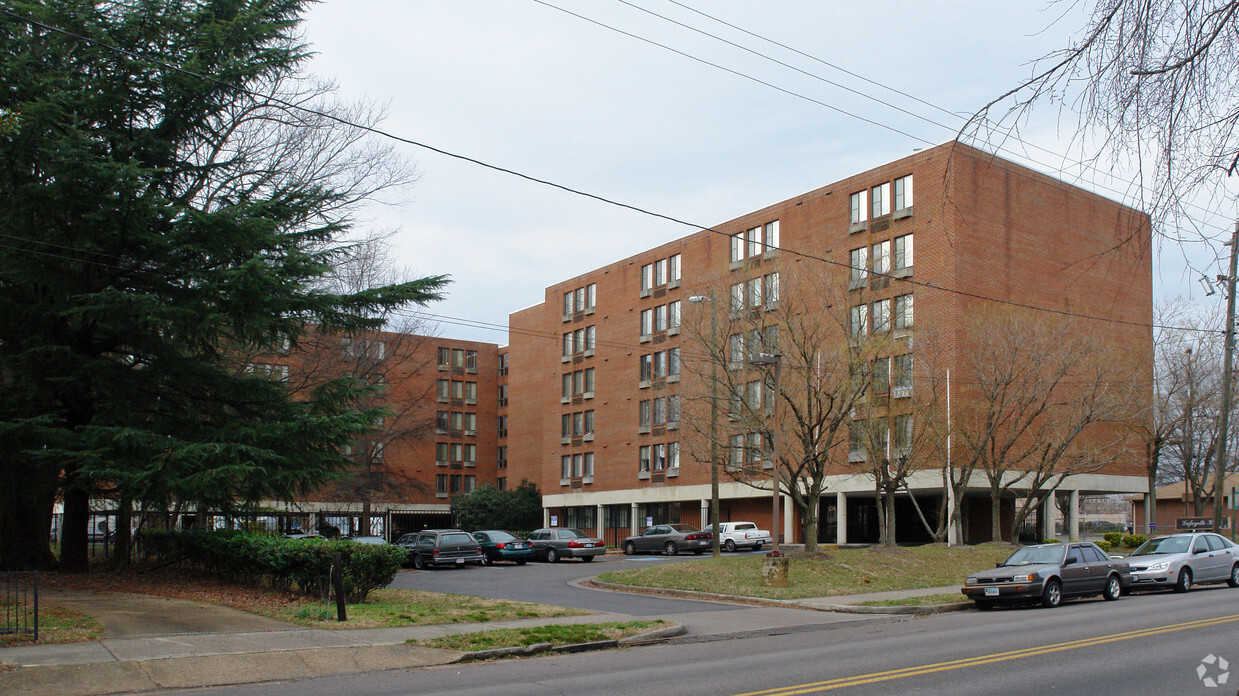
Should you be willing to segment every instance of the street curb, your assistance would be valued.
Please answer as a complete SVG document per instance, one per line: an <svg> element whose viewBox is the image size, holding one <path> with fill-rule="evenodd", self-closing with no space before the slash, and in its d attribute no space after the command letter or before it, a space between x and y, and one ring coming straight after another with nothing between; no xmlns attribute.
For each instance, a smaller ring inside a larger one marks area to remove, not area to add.
<svg viewBox="0 0 1239 696"><path fill-rule="evenodd" d="M785 608L792 608L841 613L901 615L929 615L947 612L967 610L973 607L973 602L962 602L938 605L920 606L883 606L832 604L810 604L797 600L784 600L722 594L687 590L656 588L620 584L603 581L593 578L581 584L599 589L640 594L647 594L692 599L710 600L730 603Z"/></svg>
<svg viewBox="0 0 1239 696"><path fill-rule="evenodd" d="M663 639L687 634L687 629L681 624L677 624L640 633L625 638L555 646L550 643L540 643L531 645L489 649L464 653L451 662L456 663L472 662L510 657L524 657L548 652L563 653L574 653L653 643Z"/></svg>

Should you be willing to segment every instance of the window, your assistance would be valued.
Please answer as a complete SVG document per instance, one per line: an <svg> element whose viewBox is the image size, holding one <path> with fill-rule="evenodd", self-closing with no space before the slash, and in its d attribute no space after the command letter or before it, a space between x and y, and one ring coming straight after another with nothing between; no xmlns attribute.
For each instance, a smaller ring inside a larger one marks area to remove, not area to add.
<svg viewBox="0 0 1239 696"><path fill-rule="evenodd" d="M639 360L639 382L648 382L652 379L653 367L653 358L651 354L643 354Z"/></svg>
<svg viewBox="0 0 1239 696"><path fill-rule="evenodd" d="M582 429L583 435L588 437L594 434L594 410L588 410L583 413L583 425Z"/></svg>
<svg viewBox="0 0 1239 696"><path fill-rule="evenodd" d="M463 462L466 467L476 467L476 459L477 445L473 444L465 444L463 447Z"/></svg>
<svg viewBox="0 0 1239 696"><path fill-rule="evenodd" d="M748 410L752 412L757 413L761 411L762 397L762 381L751 381L745 384L745 404Z"/></svg>
<svg viewBox="0 0 1239 696"><path fill-rule="evenodd" d="M669 472L673 471L678 472L679 466L679 443L677 442L667 443L666 467Z"/></svg>
<svg viewBox="0 0 1239 696"><path fill-rule="evenodd" d="M891 327L891 300L884 299L873 302L872 329L873 333L883 333L889 331Z"/></svg>
<svg viewBox="0 0 1239 696"><path fill-rule="evenodd" d="M665 259L661 259L653 263L654 273L654 286L657 287L666 286L668 278L667 271L667 262Z"/></svg>
<svg viewBox="0 0 1239 696"><path fill-rule="evenodd" d="M745 440L743 434L734 434L729 437L729 467L733 469L740 469L743 465L745 461L745 448L744 444Z"/></svg>
<svg viewBox="0 0 1239 696"><path fill-rule="evenodd" d="M498 393L497 404L500 407L505 407L508 403L508 385L499 385L497 389ZM505 433L506 435L506 428Z"/></svg>
<svg viewBox="0 0 1239 696"><path fill-rule="evenodd" d="M746 449L746 459L750 462L759 462L766 458L764 456L767 452L767 448L764 447L764 438L762 434L757 432L749 432L746 437L747 444Z"/></svg>
<svg viewBox="0 0 1239 696"><path fill-rule="evenodd" d="M747 282L746 302L749 308L759 308L762 304L762 278L753 278Z"/></svg>
<svg viewBox="0 0 1239 696"><path fill-rule="evenodd" d="M477 399L477 382L464 382L464 398L467 403L476 403Z"/></svg>
<svg viewBox="0 0 1239 696"><path fill-rule="evenodd" d="M442 369L450 367L450 349L445 347L438 347L438 367Z"/></svg>
<svg viewBox="0 0 1239 696"><path fill-rule="evenodd" d="M849 424L849 460L854 461L863 461L866 457L865 431L866 423L863 421L857 421Z"/></svg>
<svg viewBox="0 0 1239 696"><path fill-rule="evenodd" d="M675 425L680 421L680 403L678 394L667 397L666 418L669 428Z"/></svg>
<svg viewBox="0 0 1239 696"><path fill-rule="evenodd" d="M863 247L851 250L849 258L850 274L850 284L854 286L862 283L867 279L868 273L868 247Z"/></svg>
<svg viewBox="0 0 1239 696"><path fill-rule="evenodd" d="M895 396L910 396L913 383L913 358L911 353L898 355L892 357L892 387Z"/></svg>
<svg viewBox="0 0 1239 696"><path fill-rule="evenodd" d="M733 334L729 336L728 344L729 346L729 362L735 364L743 363L745 361L744 348L744 338L743 334Z"/></svg>
<svg viewBox="0 0 1239 696"><path fill-rule="evenodd" d="M897 271L913 268L913 234L909 234L894 238L894 269Z"/></svg>
<svg viewBox="0 0 1239 696"><path fill-rule="evenodd" d="M681 254L676 254L668 257L668 269L669 283L674 284L678 284L681 280Z"/></svg>
<svg viewBox="0 0 1239 696"><path fill-rule="evenodd" d="M667 375L667 366L666 353L661 351L653 354L653 377L656 379L664 379Z"/></svg>
<svg viewBox="0 0 1239 696"><path fill-rule="evenodd" d="M653 332L653 309L646 309L641 311L640 318L640 336L644 337L651 336Z"/></svg>
<svg viewBox="0 0 1239 696"><path fill-rule="evenodd" d="M744 283L735 283L730 286L730 310L733 312L741 312L744 308L745 296L745 287Z"/></svg>
<svg viewBox="0 0 1239 696"><path fill-rule="evenodd" d="M894 180L894 209L897 211L913 207L913 178L911 174Z"/></svg>
<svg viewBox="0 0 1239 696"><path fill-rule="evenodd" d="M596 305L596 284L590 284L585 287L585 309L590 310L594 309Z"/></svg>
<svg viewBox="0 0 1239 696"><path fill-rule="evenodd" d="M460 412L452 412L450 415L450 430L460 432L463 428L463 418L464 414Z"/></svg>
<svg viewBox="0 0 1239 696"><path fill-rule="evenodd" d="M651 451L653 470L656 471L664 471L666 467L666 448L665 444L654 444Z"/></svg>
<svg viewBox="0 0 1239 696"><path fill-rule="evenodd" d="M898 330L913 328L913 295L909 294L896 296L893 300L894 306L894 328Z"/></svg>
<svg viewBox="0 0 1239 696"><path fill-rule="evenodd" d="M465 351L462 349L452 349L452 367L459 368L463 368L465 361Z"/></svg>
<svg viewBox="0 0 1239 696"><path fill-rule="evenodd" d="M779 327L775 325L764 327L762 341L762 352L777 353L779 344Z"/></svg>
<svg viewBox="0 0 1239 696"><path fill-rule="evenodd" d="M779 221L777 220L765 224L764 229L764 238L763 243L765 253L770 253L777 250L780 244L780 234Z"/></svg>
<svg viewBox="0 0 1239 696"><path fill-rule="evenodd" d="M508 361L509 357L506 353L499 356L499 368L498 372L499 376L506 376L508 373Z"/></svg>
<svg viewBox="0 0 1239 696"><path fill-rule="evenodd" d="M436 464L440 466L446 466L450 460L450 447L448 443L436 443Z"/></svg>
<svg viewBox="0 0 1239 696"><path fill-rule="evenodd" d="M678 377L681 372L680 348L673 348L666 351L667 357L667 373L668 377Z"/></svg>
<svg viewBox="0 0 1239 696"><path fill-rule="evenodd" d="M437 400L441 402L445 402L449 400L450 381L448 380L441 379L437 381Z"/></svg>
<svg viewBox="0 0 1239 696"><path fill-rule="evenodd" d="M894 447L896 451L906 452L911 449L913 438L913 419L910 414L895 416L892 420L892 435Z"/></svg>
<svg viewBox="0 0 1239 696"><path fill-rule="evenodd" d="M639 472L646 473L650 473L651 463L651 447L647 445L639 446Z"/></svg>
<svg viewBox="0 0 1239 696"><path fill-rule="evenodd" d="M731 236L730 251L730 259L731 263L737 263L743 260L744 256L744 233L737 233Z"/></svg>
<svg viewBox="0 0 1239 696"><path fill-rule="evenodd" d="M872 269L875 274L889 274L890 270L890 241L883 241L872 245Z"/></svg>
<svg viewBox="0 0 1239 696"><path fill-rule="evenodd" d="M850 312L850 333L854 336L862 336L867 334L868 328L868 309L867 305L859 305L851 307Z"/></svg>
<svg viewBox="0 0 1239 696"><path fill-rule="evenodd" d="M436 484L436 494L442 496L446 496L448 487L448 475L444 474L439 474L435 476Z"/></svg>
<svg viewBox="0 0 1239 696"><path fill-rule="evenodd" d="M777 305L779 300L779 273L772 273L766 275L763 280L764 286L766 306L773 307Z"/></svg>
<svg viewBox="0 0 1239 696"><path fill-rule="evenodd" d="M458 380L453 380L451 383L451 398L457 400L463 399L465 396L465 383Z"/></svg>
<svg viewBox="0 0 1239 696"><path fill-rule="evenodd" d="M641 289L644 293L650 291L654 286L654 269L653 264L646 264L642 266L641 273Z"/></svg>
<svg viewBox="0 0 1239 696"><path fill-rule="evenodd" d="M746 233L746 257L751 258L760 256L762 249L762 240L763 236L761 227L750 228Z"/></svg>
<svg viewBox="0 0 1239 696"><path fill-rule="evenodd" d="M477 413L466 413L464 416L464 431L465 435L470 436L476 435L477 427Z"/></svg>
<svg viewBox="0 0 1239 696"><path fill-rule="evenodd" d="M507 421L507 415L501 415L497 417L497 433L498 437L506 437L508 432Z"/></svg>
<svg viewBox="0 0 1239 696"><path fill-rule="evenodd" d="M475 350L465 350L465 368L467 372L476 372L477 368L478 352Z"/></svg>
<svg viewBox="0 0 1239 696"><path fill-rule="evenodd" d="M571 455L561 455L561 479L571 479Z"/></svg>
<svg viewBox="0 0 1239 696"><path fill-rule="evenodd" d="M667 328L667 309L666 305L660 305L654 308L654 319L653 321L654 331L659 332L665 332Z"/></svg>
<svg viewBox="0 0 1239 696"><path fill-rule="evenodd" d="M650 428L652 421L652 413L651 400L643 400L639 402L639 428Z"/></svg>
<svg viewBox="0 0 1239 696"><path fill-rule="evenodd" d="M873 362L872 381L872 391L879 394L886 393L890 390L890 363L889 358L878 358Z"/></svg>
<svg viewBox="0 0 1239 696"><path fill-rule="evenodd" d="M582 453L583 466L582 464L582 476L587 479L592 479L594 475L594 469L593 465L594 455L592 452Z"/></svg>
<svg viewBox="0 0 1239 696"><path fill-rule="evenodd" d="M652 424L656 426L662 426L666 424L667 415L666 412L666 400L663 396L652 400Z"/></svg>
<svg viewBox="0 0 1239 696"><path fill-rule="evenodd" d="M866 193L864 190L851 194L850 199L850 224L856 224L865 222L867 218L866 213Z"/></svg>
<svg viewBox="0 0 1239 696"><path fill-rule="evenodd" d="M585 288L579 288L574 291L574 302L576 307L576 311L581 312L586 308L585 295Z"/></svg>
<svg viewBox="0 0 1239 696"><path fill-rule="evenodd" d="M593 310L596 303L596 283L563 293L563 312L565 321L569 320L573 314Z"/></svg>
<svg viewBox="0 0 1239 696"><path fill-rule="evenodd" d="M574 313L574 296L572 291L564 293L563 298L563 314L566 316L570 315Z"/></svg>
<svg viewBox="0 0 1239 696"><path fill-rule="evenodd" d="M446 432L449 427L449 412L438 411L436 414L436 430L440 432Z"/></svg>
<svg viewBox="0 0 1239 696"><path fill-rule="evenodd" d="M872 188L872 218L876 218L890 213L890 183L884 183Z"/></svg>
<svg viewBox="0 0 1239 696"><path fill-rule="evenodd" d="M503 445L497 447L497 469L507 469L507 447Z"/></svg>
<svg viewBox="0 0 1239 696"><path fill-rule="evenodd" d="M667 323L668 331L674 331L679 329L681 325L681 304L678 300L667 304Z"/></svg>
<svg viewBox="0 0 1239 696"><path fill-rule="evenodd" d="M574 351L573 332L562 334L562 357L566 358L570 358Z"/></svg>

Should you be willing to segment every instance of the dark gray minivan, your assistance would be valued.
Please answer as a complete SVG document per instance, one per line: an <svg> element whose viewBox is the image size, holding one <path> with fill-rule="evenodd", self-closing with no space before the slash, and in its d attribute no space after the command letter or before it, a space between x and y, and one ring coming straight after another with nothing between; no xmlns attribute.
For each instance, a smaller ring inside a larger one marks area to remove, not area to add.
<svg viewBox="0 0 1239 696"><path fill-rule="evenodd" d="M408 561L414 568L419 570L432 566L462 566L466 564L483 565L485 559L476 540L467 532L457 529L443 529L439 530L426 530L402 535L394 544L408 550Z"/></svg>

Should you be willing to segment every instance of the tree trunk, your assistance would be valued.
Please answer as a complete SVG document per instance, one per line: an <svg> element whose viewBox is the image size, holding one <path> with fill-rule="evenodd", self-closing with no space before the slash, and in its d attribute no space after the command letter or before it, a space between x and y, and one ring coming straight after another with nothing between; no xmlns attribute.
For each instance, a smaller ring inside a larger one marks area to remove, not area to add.
<svg viewBox="0 0 1239 696"><path fill-rule="evenodd" d="M996 487L991 487L990 498L991 496L991 541L1003 541L1001 530L1001 490Z"/></svg>
<svg viewBox="0 0 1239 696"><path fill-rule="evenodd" d="M885 526L885 540L884 545L887 547L893 547L897 546L895 530L895 521L896 517L895 508L895 496L894 492L888 491L885 496L883 503L885 507L885 513L883 522Z"/></svg>
<svg viewBox="0 0 1239 696"><path fill-rule="evenodd" d="M0 479L5 482L0 488L0 571L50 570L56 567L56 558L50 547L50 533L56 486L55 476L46 474L40 469L7 456L0 458Z"/></svg>
<svg viewBox="0 0 1239 696"><path fill-rule="evenodd" d="M1146 532L1149 537L1156 536L1157 502L1155 473L1150 473L1148 480L1149 493L1145 497L1144 503L1146 523ZM1133 532L1136 531L1133 525Z"/></svg>
<svg viewBox="0 0 1239 696"><path fill-rule="evenodd" d="M89 571L89 493L72 484L72 475L66 475L67 480L64 495L64 512L62 521L61 547L59 568L62 572L73 573L84 573Z"/></svg>
<svg viewBox="0 0 1239 696"><path fill-rule="evenodd" d="M127 567L132 544L131 525L133 506L132 499L127 496L122 496L119 504L115 532L112 565L115 570L122 570Z"/></svg>
<svg viewBox="0 0 1239 696"><path fill-rule="evenodd" d="M805 551L808 554L816 553L818 549L818 537L819 515L818 507L820 506L820 502L816 505L810 503L801 508L802 518L802 528L804 537Z"/></svg>

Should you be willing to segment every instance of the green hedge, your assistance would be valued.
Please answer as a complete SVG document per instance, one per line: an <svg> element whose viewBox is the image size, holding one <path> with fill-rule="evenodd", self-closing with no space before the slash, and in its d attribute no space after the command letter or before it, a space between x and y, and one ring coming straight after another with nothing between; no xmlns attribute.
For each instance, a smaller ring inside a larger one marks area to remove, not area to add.
<svg viewBox="0 0 1239 696"><path fill-rule="evenodd" d="M1144 543L1147 539L1146 535L1138 534L1130 534L1122 537L1122 545L1129 548L1135 548Z"/></svg>
<svg viewBox="0 0 1239 696"><path fill-rule="evenodd" d="M1120 545L1124 536L1123 532L1114 531L1110 532L1106 532L1103 536L1104 540L1113 546Z"/></svg>
<svg viewBox="0 0 1239 696"><path fill-rule="evenodd" d="M1097 546L1107 553L1112 550L1112 545L1110 541L1106 540L1100 540L1095 542Z"/></svg>
<svg viewBox="0 0 1239 696"><path fill-rule="evenodd" d="M142 534L141 544L145 553L159 561L169 562L183 560L205 573L236 582L323 597L330 595L329 580L333 554L341 553L344 594L348 603L363 602L370 591L388 586L407 558L407 551L397 546L360 544L347 541L331 541L319 538L293 539L234 530L208 531L195 530L187 531L155 530Z"/></svg>

